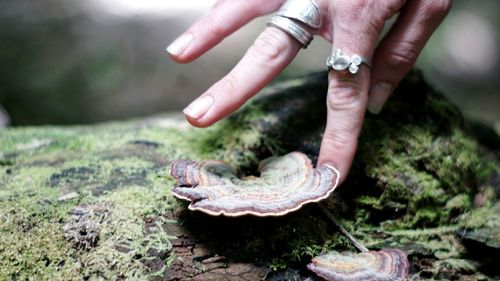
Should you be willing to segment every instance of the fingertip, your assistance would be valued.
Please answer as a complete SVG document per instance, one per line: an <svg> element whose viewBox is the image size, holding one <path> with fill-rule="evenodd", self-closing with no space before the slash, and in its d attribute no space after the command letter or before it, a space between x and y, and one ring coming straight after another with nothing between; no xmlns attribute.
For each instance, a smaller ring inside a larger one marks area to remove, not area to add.
<svg viewBox="0 0 500 281"><path fill-rule="evenodd" d="M210 126L216 122L216 121L207 122L207 121L200 119L196 119L190 116L185 114L185 118L188 123L193 126L199 128L205 128Z"/></svg>
<svg viewBox="0 0 500 281"><path fill-rule="evenodd" d="M368 101L367 105L367 109L370 113L375 114L379 114L388 98L392 94L394 86L387 82L379 82L374 85L370 89Z"/></svg>
<svg viewBox="0 0 500 281"><path fill-rule="evenodd" d="M197 59L199 56L190 51L187 51L183 53L180 55L176 55L169 52L167 48L167 53L170 58L170 59L179 64L186 64L191 62Z"/></svg>
<svg viewBox="0 0 500 281"><path fill-rule="evenodd" d="M205 118L208 112L214 107L215 99L211 95L207 94L208 95L203 95L192 102L183 110L186 120L192 125L196 127L206 127L215 122L211 121L207 118Z"/></svg>
<svg viewBox="0 0 500 281"><path fill-rule="evenodd" d="M340 174L340 173L333 162L329 161L325 161L327 162L323 162L320 164L318 164L318 167L325 167L331 170L335 171L335 173Z"/></svg>
<svg viewBox="0 0 500 281"><path fill-rule="evenodd" d="M354 146L353 151L349 152L345 155L343 155L340 153L336 153L330 152L330 153L322 151L320 152L320 156L316 167L326 167L335 171L338 175L339 179L339 183L342 183L346 179L350 169L355 151L356 148Z"/></svg>
<svg viewBox="0 0 500 281"><path fill-rule="evenodd" d="M169 56L171 60L172 60L177 63L181 64L185 64L191 62L191 60L188 60L184 58L168 53Z"/></svg>
<svg viewBox="0 0 500 281"><path fill-rule="evenodd" d="M194 39L194 35L190 32L186 32L180 36L169 45L166 49L167 52L174 61L181 63L187 62L186 57L185 55L184 55L190 46Z"/></svg>
<svg viewBox="0 0 500 281"><path fill-rule="evenodd" d="M340 184L344 182L346 178L348 171L346 172L341 172L333 163L329 162L326 163L320 164L319 163L318 167L325 167L333 171L337 176L337 184Z"/></svg>

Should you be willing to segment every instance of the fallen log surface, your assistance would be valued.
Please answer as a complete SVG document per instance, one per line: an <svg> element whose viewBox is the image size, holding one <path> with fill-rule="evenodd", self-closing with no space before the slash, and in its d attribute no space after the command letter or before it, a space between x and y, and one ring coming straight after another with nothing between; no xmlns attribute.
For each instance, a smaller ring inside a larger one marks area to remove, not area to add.
<svg viewBox="0 0 500 281"><path fill-rule="evenodd" d="M165 115L143 119L84 126L59 127L49 126L5 129L0 134L0 280L237 280L302 280L316 276L306 268L312 257L330 250L356 252L354 248L314 203L281 217L212 217L187 210L187 204L175 199L171 192L175 180L169 176L170 162L180 159L218 159L227 162L241 174L256 174L259 159L294 151L304 152L314 162L317 158L325 116L326 73L319 73L278 83L266 89L255 99L235 114L210 129L190 129L179 115ZM408 252L410 280L496 280L500 273L494 257L498 257L500 242L500 163L500 139L494 129L475 123L472 131L457 108L429 86L418 72L411 72L379 116L367 115L360 140L357 155L348 179L324 203L346 229L369 249L397 248Z"/></svg>

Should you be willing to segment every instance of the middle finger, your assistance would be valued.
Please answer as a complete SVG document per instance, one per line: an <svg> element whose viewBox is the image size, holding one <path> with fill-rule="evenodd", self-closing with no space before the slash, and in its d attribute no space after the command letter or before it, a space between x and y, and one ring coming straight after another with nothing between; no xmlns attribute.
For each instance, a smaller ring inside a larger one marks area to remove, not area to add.
<svg viewBox="0 0 500 281"><path fill-rule="evenodd" d="M328 164L337 168L341 176L340 181L344 180L352 162L356 149L359 135L365 114L370 82L370 69L365 65L360 65L357 74L352 74L346 71L331 70L329 74L329 81L327 107L327 123L320 150L318 165ZM331 12L332 10L333 48L334 53L338 47L345 55L351 56L356 54L366 58L371 58L377 41L386 19L391 15L381 13L388 10L380 8L390 2L396 3L404 1L390 1L385 2L377 1L347 0L345 1L332 1ZM391 7L396 11L401 7Z"/></svg>

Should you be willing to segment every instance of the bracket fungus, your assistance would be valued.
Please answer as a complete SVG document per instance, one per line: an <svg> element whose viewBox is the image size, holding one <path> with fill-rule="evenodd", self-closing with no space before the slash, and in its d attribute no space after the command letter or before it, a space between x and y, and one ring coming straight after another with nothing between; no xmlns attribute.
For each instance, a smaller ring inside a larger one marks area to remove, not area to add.
<svg viewBox="0 0 500 281"><path fill-rule="evenodd" d="M396 249L384 249L379 251L370 251L358 253L357 254L332 252L313 258L312 262L307 267L318 275L327 280L346 281L369 280L386 281L402 281L407 279L408 273L408 262L406 252Z"/></svg>
<svg viewBox="0 0 500 281"><path fill-rule="evenodd" d="M361 253L357 254L351 253L340 253L333 251L327 253L313 258L311 263L307 265L307 268L328 281L352 281L363 280L386 281L403 281L407 279L409 263L406 252L398 249L383 249L379 251L371 251L359 242L339 223L335 217L326 207L319 203L318 206L322 211L353 244Z"/></svg>
<svg viewBox="0 0 500 281"><path fill-rule="evenodd" d="M248 214L258 216L280 216L299 209L305 204L319 201L328 197L338 185L339 172L332 167L324 166L315 169L307 156L299 152L293 152L280 157L272 157L260 162L259 167L260 177L251 176L240 179L233 168L221 161L209 160L198 162L187 160L178 160L173 162L171 166L171 175L177 180L177 186L172 189L173 195L178 198L190 201L189 209L202 211L210 215L242 216Z"/></svg>

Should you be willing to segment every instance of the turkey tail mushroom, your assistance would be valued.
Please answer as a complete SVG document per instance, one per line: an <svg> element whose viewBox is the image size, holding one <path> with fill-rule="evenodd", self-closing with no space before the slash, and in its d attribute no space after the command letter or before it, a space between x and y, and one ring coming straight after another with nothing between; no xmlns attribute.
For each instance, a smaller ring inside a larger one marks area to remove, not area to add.
<svg viewBox="0 0 500 281"><path fill-rule="evenodd" d="M379 251L371 251L354 254L350 253L340 253L333 251L323 255L313 258L312 262L306 267L321 277L329 281L351 281L366 280L389 281L402 281L407 279L409 266L407 256L405 252L397 249L384 249Z"/></svg>
<svg viewBox="0 0 500 281"><path fill-rule="evenodd" d="M306 204L319 201L328 197L338 185L339 172L331 167L314 168L306 155L299 152L293 152L280 157L271 157L261 162L259 166L260 177L249 177L241 179L237 177L235 170L224 162L211 160L199 162L188 160L179 160L172 163L171 174L176 180L178 185L172 189L173 194L178 198L191 201L189 210L198 210L211 215L239 216L244 215L267 216L281 216L297 210Z"/></svg>

